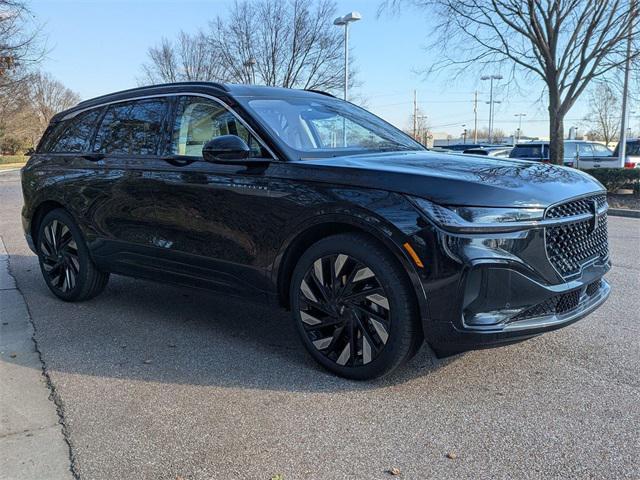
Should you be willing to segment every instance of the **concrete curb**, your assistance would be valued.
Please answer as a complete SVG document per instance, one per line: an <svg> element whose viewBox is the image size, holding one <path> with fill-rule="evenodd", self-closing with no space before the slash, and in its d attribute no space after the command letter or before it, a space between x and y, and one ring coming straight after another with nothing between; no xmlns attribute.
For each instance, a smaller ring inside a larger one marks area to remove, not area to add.
<svg viewBox="0 0 640 480"><path fill-rule="evenodd" d="M70 445L66 437L60 405L57 401L56 394L45 367L34 335L35 331L27 305L9 270L9 256L0 237L0 383L0 417L0 480L33 479L71 480L76 477L73 467Z"/></svg>
<svg viewBox="0 0 640 480"><path fill-rule="evenodd" d="M627 209L609 208L608 210L608 214L612 216L615 216L631 218L640 218L640 210Z"/></svg>

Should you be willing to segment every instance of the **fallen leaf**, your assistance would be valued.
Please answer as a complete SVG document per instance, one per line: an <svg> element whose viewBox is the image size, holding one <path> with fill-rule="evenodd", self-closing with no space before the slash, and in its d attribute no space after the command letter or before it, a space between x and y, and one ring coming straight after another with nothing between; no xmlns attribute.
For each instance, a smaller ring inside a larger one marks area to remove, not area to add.
<svg viewBox="0 0 640 480"><path fill-rule="evenodd" d="M457 458L457 454L454 452L448 452L446 455L446 457L453 460Z"/></svg>
<svg viewBox="0 0 640 480"><path fill-rule="evenodd" d="M395 467L388 469L387 472L388 473L393 476L397 476L401 474L401 473L400 469L399 469Z"/></svg>
<svg viewBox="0 0 640 480"><path fill-rule="evenodd" d="M281 474L276 474L272 476L270 480L284 480L284 476Z"/></svg>

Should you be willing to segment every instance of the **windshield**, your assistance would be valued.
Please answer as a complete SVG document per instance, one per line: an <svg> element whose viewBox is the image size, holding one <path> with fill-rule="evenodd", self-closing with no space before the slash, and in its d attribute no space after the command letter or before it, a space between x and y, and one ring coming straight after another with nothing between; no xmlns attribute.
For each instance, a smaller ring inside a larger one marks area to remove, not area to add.
<svg viewBox="0 0 640 480"><path fill-rule="evenodd" d="M270 131L290 148L297 151L301 157L312 158L363 153L374 151L423 150L424 147L402 132L369 112L346 102L331 98L323 99L299 97L282 99L253 99L248 101L249 107Z"/></svg>

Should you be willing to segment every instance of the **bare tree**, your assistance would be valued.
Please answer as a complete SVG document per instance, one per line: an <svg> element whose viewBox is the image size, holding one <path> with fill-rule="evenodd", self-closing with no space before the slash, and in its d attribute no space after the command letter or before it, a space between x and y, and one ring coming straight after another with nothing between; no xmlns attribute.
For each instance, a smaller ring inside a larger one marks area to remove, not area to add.
<svg viewBox="0 0 640 480"><path fill-rule="evenodd" d="M139 83L161 83L187 81L218 81L225 80L225 74L216 50L212 46L210 40L201 32L194 34L180 32L177 41L173 42L165 38L161 39L160 45L149 48L147 54L150 61L142 66L143 76Z"/></svg>
<svg viewBox="0 0 640 480"><path fill-rule="evenodd" d="M57 113L76 105L80 100L79 95L65 86L60 82L54 79L50 74L40 72L32 76L30 98L32 108L38 120L40 133L44 132L52 117Z"/></svg>
<svg viewBox="0 0 640 480"><path fill-rule="evenodd" d="M473 128L468 131L467 138L470 139L477 138L479 142L484 141L491 143L500 143L504 142L505 138L505 133L502 129L493 127L490 137L489 133L489 129L485 127L486 128L479 128L476 135Z"/></svg>
<svg viewBox="0 0 640 480"><path fill-rule="evenodd" d="M331 0L236 0L227 16L214 19L206 33L189 34L182 32L176 42L163 38L159 45L148 49L148 62L142 65L143 75L139 83L152 83L203 80L208 81L225 81L239 83L254 83L292 88L320 89L329 91L342 89L344 81L343 46L343 33L332 24L336 14L335 2Z"/></svg>
<svg viewBox="0 0 640 480"><path fill-rule="evenodd" d="M334 90L342 88L344 68L342 59L343 45L343 33L332 24L336 14L335 3L331 0L320 0L315 4L310 0L291 0L286 2L273 0L243 0L235 3L228 19L217 18L211 25L211 41L218 52L230 82L251 83L254 77L257 83L280 87Z"/></svg>
<svg viewBox="0 0 640 480"><path fill-rule="evenodd" d="M44 54L39 35L40 31L39 27L33 23L32 17L25 2L17 0L0 0L0 95L14 83L24 79L29 73L32 67L39 62Z"/></svg>
<svg viewBox="0 0 640 480"><path fill-rule="evenodd" d="M407 1L424 8L434 15L437 23L437 43L440 60L433 63L433 69L474 65L485 69L488 65L509 65L515 71L523 71L544 81L548 98L550 129L550 158L555 163L562 163L563 155L564 117L592 80L606 75L624 63L627 38L638 39L637 0L391 0L386 3L397 4Z"/></svg>
<svg viewBox="0 0 640 480"><path fill-rule="evenodd" d="M48 124L53 115L76 104L79 100L79 96L48 74L38 72L29 76L27 81L15 82L7 86L0 105L0 151L9 151L13 153L16 149L23 150L35 146Z"/></svg>
<svg viewBox="0 0 640 480"><path fill-rule="evenodd" d="M619 94L607 83L599 83L591 91L589 97L589 112L584 120L589 129L589 137L593 140L599 140L604 141L607 145L618 138L620 127L621 113L619 99Z"/></svg>

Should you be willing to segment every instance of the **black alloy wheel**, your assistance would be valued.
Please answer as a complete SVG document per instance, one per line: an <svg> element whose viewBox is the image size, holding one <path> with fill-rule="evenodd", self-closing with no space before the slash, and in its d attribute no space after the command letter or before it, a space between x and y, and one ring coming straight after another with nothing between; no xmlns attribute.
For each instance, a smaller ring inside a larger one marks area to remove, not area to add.
<svg viewBox="0 0 640 480"><path fill-rule="evenodd" d="M105 287L109 278L109 273L100 271L91 259L85 242L80 230L69 213L62 209L55 209L46 214L40 222L36 239L37 251L42 274L49 289L58 297L66 301L77 301L86 300L99 294Z"/></svg>
<svg viewBox="0 0 640 480"><path fill-rule="evenodd" d="M40 252L43 270L45 271L48 279L48 283L63 293L67 293L75 287L77 283L77 279L80 272L80 265L78 247L68 226L57 219L54 219L44 226L40 241Z"/></svg>
<svg viewBox="0 0 640 480"><path fill-rule="evenodd" d="M306 334L316 349L329 359L342 366L355 366L368 364L380 354L388 339L391 319L389 302L385 291L373 271L358 260L342 253L317 258L302 281L299 292L300 314Z"/></svg>
<svg viewBox="0 0 640 480"><path fill-rule="evenodd" d="M303 343L311 355L324 367L339 375L355 379L370 379L386 374L399 366L414 354L422 342L422 333L419 323L416 301L406 274L398 262L385 248L369 237L361 234L342 234L325 238L310 247L300 259L294 271L290 292L292 312Z"/></svg>

